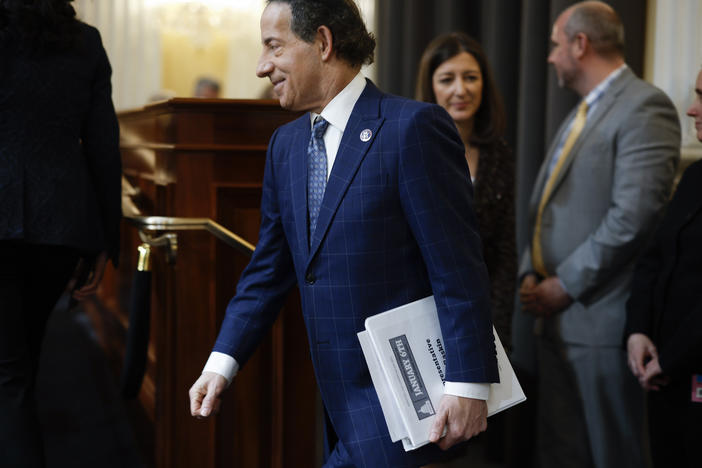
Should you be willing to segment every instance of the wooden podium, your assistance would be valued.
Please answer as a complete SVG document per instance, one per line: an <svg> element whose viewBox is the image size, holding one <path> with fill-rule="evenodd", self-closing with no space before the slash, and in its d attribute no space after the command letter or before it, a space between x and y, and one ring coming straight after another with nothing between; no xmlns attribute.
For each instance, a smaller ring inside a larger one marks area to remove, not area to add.
<svg viewBox="0 0 702 468"><path fill-rule="evenodd" d="M160 468L262 467L316 466L321 448L317 391L297 291L292 292L272 331L227 390L219 416L199 421L190 416L187 390L198 377L214 343L226 306L249 258L205 231L177 232L177 257L174 265L168 262L163 249L154 249L151 307L151 331L146 374L138 399L130 405L131 418L147 464ZM124 175L133 200L143 215L156 216L210 218L253 244L257 241L260 218L259 208L267 142L275 129L299 115L282 110L275 101L217 100L177 98L119 114ZM122 228L122 248L120 269L108 272L102 287L100 306L90 312L102 344L117 372L121 369L128 316L129 290L137 258L137 247L141 242L136 228L125 221Z"/></svg>

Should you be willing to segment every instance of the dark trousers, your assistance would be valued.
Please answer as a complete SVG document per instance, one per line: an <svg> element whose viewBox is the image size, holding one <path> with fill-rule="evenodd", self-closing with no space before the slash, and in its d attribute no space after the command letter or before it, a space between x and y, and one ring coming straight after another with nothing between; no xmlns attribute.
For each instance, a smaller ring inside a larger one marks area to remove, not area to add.
<svg viewBox="0 0 702 468"><path fill-rule="evenodd" d="M40 351L48 316L70 279L78 258L77 252L67 247L35 245L11 241L0 241L0 466L4 468L31 468L44 466L43 443L37 418L34 392Z"/></svg>
<svg viewBox="0 0 702 468"><path fill-rule="evenodd" d="M702 441L702 402L691 402L691 374L685 378L678 379L667 386L662 387L660 391L650 391L648 395L649 429L653 461L656 468L662 467L691 468L700 466L701 454L700 445Z"/></svg>

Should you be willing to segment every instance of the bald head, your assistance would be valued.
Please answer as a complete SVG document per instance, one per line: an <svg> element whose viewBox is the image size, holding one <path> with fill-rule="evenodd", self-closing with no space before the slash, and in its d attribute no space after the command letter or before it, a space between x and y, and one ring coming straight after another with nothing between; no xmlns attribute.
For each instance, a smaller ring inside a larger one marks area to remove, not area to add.
<svg viewBox="0 0 702 468"><path fill-rule="evenodd" d="M597 1L585 1L576 4L565 10L561 16L564 23L564 31L568 40L572 40L577 34L582 33L587 37L595 53L605 58L622 58L624 54L624 27L618 15L613 8L603 2Z"/></svg>

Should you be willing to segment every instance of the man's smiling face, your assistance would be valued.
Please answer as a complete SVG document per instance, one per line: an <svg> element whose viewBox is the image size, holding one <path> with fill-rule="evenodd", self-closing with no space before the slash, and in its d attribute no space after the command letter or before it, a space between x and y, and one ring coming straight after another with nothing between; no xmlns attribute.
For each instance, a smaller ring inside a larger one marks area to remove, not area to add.
<svg viewBox="0 0 702 468"><path fill-rule="evenodd" d="M263 46L257 69L257 76L269 78L274 86L274 90L282 108L298 111L314 110L324 101L320 88L322 68L321 51L317 40L311 43L306 42L297 36L291 29L291 12L289 4L275 2L269 4L264 11L261 18L261 35Z"/></svg>

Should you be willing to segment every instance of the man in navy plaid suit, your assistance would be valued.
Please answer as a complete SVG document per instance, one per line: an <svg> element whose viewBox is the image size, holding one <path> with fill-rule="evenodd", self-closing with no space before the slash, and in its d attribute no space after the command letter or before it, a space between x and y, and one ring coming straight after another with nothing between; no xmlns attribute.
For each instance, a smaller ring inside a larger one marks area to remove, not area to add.
<svg viewBox="0 0 702 468"><path fill-rule="evenodd" d="M211 357L190 392L192 416L207 417L219 406L219 398L241 365L245 364L276 318L286 294L296 283L299 287L312 358L324 406L338 440L326 456L326 467L394 467L417 466L441 460L449 448L485 430L489 383L498 379L490 314L488 279L472 204L472 189L462 143L448 114L440 107L384 94L360 74L361 65L372 62L375 40L367 31L353 0L269 0L261 19L263 50L256 74L270 79L282 107L310 112L275 131L268 147L261 208L261 225L258 245L229 305ZM369 316L433 294L436 302L446 350L446 387L430 437L435 443L407 453L400 443L392 443L356 334ZM448 433L440 438L445 425Z"/></svg>

